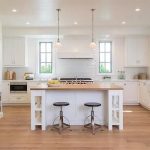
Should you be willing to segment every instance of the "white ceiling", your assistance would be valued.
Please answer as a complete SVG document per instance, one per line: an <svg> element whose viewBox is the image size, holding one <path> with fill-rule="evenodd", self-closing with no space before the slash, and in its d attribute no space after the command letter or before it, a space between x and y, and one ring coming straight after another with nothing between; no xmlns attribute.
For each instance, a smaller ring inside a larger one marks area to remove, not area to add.
<svg viewBox="0 0 150 150"><path fill-rule="evenodd" d="M91 25L91 13L90 8L96 8L95 15L95 26L123 26L121 22L124 21L128 22L124 26L129 26L135 27L133 26L143 27L150 26L150 0L0 0L0 19L4 27L5 26L21 26L19 27L27 26L26 22L28 21L32 24L28 25L29 26L37 27L41 27L57 26L57 14L56 9L61 7L60 18L60 26L76 26L72 23L75 21L79 22L77 26L87 26ZM138 7L138 8L142 8L140 12L135 12L134 9ZM11 13L13 8L17 9L19 11L16 13Z"/></svg>

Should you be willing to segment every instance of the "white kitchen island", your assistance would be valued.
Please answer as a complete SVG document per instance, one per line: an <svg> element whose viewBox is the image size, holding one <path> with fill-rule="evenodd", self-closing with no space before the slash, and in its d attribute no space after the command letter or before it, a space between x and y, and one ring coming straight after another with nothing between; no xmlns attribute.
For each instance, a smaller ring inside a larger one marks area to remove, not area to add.
<svg viewBox="0 0 150 150"><path fill-rule="evenodd" d="M41 84L41 85L35 87L31 87L31 130L35 130L37 125L41 126L41 130L46 130L47 125L52 125L52 124L54 120L59 114L60 108L58 107L53 106L54 101L55 102L68 102L71 104L68 106L63 108L64 114L69 120L71 125L83 125L84 123L85 118L90 114L91 108L84 106L84 103L89 102L97 102L101 103L101 107L94 108L95 114L99 119L98 120L101 125L107 125L109 130L112 130L113 126L113 125L117 125L119 127L119 131L123 129L123 89L117 86L112 84L106 84L108 85L93 83L91 84L62 84L54 86L49 87L45 84Z"/></svg>

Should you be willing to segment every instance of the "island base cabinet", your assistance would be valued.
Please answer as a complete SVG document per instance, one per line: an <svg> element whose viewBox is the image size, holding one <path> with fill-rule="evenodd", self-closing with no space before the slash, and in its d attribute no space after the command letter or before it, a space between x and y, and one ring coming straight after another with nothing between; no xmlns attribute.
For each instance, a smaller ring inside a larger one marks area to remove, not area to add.
<svg viewBox="0 0 150 150"><path fill-rule="evenodd" d="M41 126L42 130L45 130L46 129L45 120L45 92L43 91L39 91L39 90L37 91L32 91L31 98L31 130L35 130L36 128L36 126Z"/></svg>
<svg viewBox="0 0 150 150"><path fill-rule="evenodd" d="M112 130L113 126L113 125L117 125L119 127L119 131L123 129L123 90L111 90L105 91L107 90L100 91L96 89L97 90L69 90L71 91L65 90L31 90L31 130L36 130L36 126L41 126L41 130L46 130L46 126L52 125L54 120L59 114L60 109L56 107L52 106L54 102L58 102L65 101L70 103L71 104L67 107L63 108L64 114L66 118L68 118L69 121L71 125L84 125L85 118L90 114L92 108L88 108L84 106L84 103L89 102L97 102L101 103L101 107L95 108L94 107L95 116L97 116L97 122L98 120L101 125L108 125L108 130Z"/></svg>
<svg viewBox="0 0 150 150"><path fill-rule="evenodd" d="M116 91L112 90L108 91L108 126L109 130L112 130L114 124L116 127L116 124L119 128L119 130L123 130L123 91L121 90Z"/></svg>

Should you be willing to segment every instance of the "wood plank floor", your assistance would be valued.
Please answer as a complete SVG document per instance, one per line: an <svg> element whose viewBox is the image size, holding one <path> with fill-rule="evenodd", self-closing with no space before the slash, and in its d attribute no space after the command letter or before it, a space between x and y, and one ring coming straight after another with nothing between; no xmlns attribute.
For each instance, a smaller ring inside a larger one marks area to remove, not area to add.
<svg viewBox="0 0 150 150"><path fill-rule="evenodd" d="M0 119L0 150L10 150L8 149L15 150L150 150L150 111L145 109L140 106L126 106L124 109L124 130L120 132L116 129L111 132L105 129L104 131L97 132L95 136L80 127L73 127L73 131L69 131L65 132L61 135L54 131L49 130L47 131L39 131L41 130L33 131L30 130L30 110L29 106L23 106L25 107L20 106L12 107L4 107L4 118Z"/></svg>

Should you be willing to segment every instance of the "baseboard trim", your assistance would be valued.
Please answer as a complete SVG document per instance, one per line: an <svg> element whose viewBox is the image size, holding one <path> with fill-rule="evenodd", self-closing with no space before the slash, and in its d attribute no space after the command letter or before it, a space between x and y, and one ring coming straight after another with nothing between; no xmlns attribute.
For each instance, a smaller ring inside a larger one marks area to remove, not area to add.
<svg viewBox="0 0 150 150"><path fill-rule="evenodd" d="M125 106L136 105L136 106L141 104L139 103L132 103L128 104L122 104Z"/></svg>
<svg viewBox="0 0 150 150"><path fill-rule="evenodd" d="M139 105L145 108L145 109L150 110L150 108L147 107L141 104Z"/></svg>

